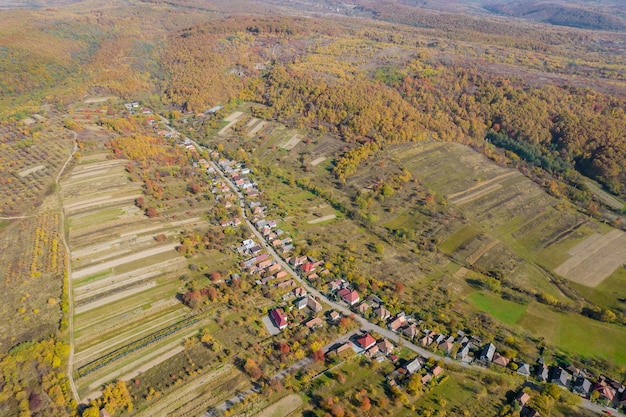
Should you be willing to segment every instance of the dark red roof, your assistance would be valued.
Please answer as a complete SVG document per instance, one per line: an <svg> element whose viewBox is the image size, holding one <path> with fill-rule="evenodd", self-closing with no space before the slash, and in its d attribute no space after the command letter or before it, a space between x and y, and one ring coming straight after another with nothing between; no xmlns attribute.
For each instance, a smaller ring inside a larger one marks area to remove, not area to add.
<svg viewBox="0 0 626 417"><path fill-rule="evenodd" d="M286 326L287 326L287 319L282 309L278 308L280 309L275 309L270 311L270 316L276 325L277 327L282 328Z"/></svg>
<svg viewBox="0 0 626 417"><path fill-rule="evenodd" d="M315 269L315 265L312 263L306 263L301 266L301 267L303 271L308 273L309 272L313 271Z"/></svg>

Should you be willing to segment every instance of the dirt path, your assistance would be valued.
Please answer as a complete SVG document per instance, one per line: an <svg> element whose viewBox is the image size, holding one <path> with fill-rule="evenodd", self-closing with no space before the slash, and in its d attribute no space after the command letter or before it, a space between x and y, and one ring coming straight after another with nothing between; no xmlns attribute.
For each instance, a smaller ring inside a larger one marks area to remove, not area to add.
<svg viewBox="0 0 626 417"><path fill-rule="evenodd" d="M161 254L174 249L178 246L178 242L169 244L150 249L124 257L105 262L82 269L73 273L71 278L76 279L84 277L104 271L108 269L156 255Z"/></svg>
<svg viewBox="0 0 626 417"><path fill-rule="evenodd" d="M523 175L518 171L510 171L503 174L497 176L489 180L484 181L469 188L462 191L456 193L450 194L446 197L450 200L453 200L459 197L461 197L467 194L470 194L477 190L488 186L495 183L499 183L506 179Z"/></svg>
<svg viewBox="0 0 626 417"><path fill-rule="evenodd" d="M64 280L69 295L68 300L68 309L67 313L68 323L69 342L70 348L67 373L72 394L77 403L80 403L80 397L77 390L73 376L74 354L74 310L73 301L71 296L72 292L72 277L71 262L66 262L66 276ZM73 132L74 140L74 145L71 153L54 180L58 191L56 193L60 210L60 229L61 240L68 260L71 259L71 253L64 228L65 222L65 212L63 208L63 203L60 190L60 178L69 163L73 158L78 148L77 137L77 133Z"/></svg>
<svg viewBox="0 0 626 417"><path fill-rule="evenodd" d="M337 218L335 214L331 214L312 220L311 220L306 223L311 224L315 224L330 220Z"/></svg>

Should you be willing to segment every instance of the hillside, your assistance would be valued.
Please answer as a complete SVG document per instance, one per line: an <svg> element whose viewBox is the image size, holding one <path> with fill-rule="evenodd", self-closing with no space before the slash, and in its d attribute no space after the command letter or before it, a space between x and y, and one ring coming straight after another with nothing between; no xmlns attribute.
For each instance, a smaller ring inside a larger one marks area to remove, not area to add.
<svg viewBox="0 0 626 417"><path fill-rule="evenodd" d="M578 2L390 1L205 0L6 2L0 13L0 260L4 322L0 327L0 415L95 417L103 409L121 416L318 415L377 415L520 416L512 394L524 389L532 399L525 407L551 416L590 416L605 405L621 406L607 391L625 384L626 304L626 72L623 4ZM543 361L552 372L568 372L567 391L533 373ZM571 392L579 375L593 387L581 396Z"/></svg>

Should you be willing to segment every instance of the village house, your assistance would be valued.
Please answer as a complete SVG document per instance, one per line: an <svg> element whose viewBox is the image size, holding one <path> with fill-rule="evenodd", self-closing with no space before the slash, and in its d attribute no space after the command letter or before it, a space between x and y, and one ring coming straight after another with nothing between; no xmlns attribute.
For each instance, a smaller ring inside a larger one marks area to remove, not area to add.
<svg viewBox="0 0 626 417"><path fill-rule="evenodd" d="M335 322L339 320L341 316L338 312L333 310L329 313L329 317L331 320L331 321Z"/></svg>
<svg viewBox="0 0 626 417"><path fill-rule="evenodd" d="M404 367L408 373L410 375L414 373L419 371L421 369L422 365L419 359L420 358L416 358L411 361L407 363Z"/></svg>
<svg viewBox="0 0 626 417"><path fill-rule="evenodd" d="M592 385L590 381L586 378L582 376L578 376L572 385L572 392L573 392L583 397L588 398L590 394L592 389Z"/></svg>
<svg viewBox="0 0 626 417"><path fill-rule="evenodd" d="M357 311L361 314L363 314L367 312L371 307L367 301L360 303L357 307Z"/></svg>
<svg viewBox="0 0 626 417"><path fill-rule="evenodd" d="M517 373L526 377L530 376L531 374L531 372L530 365L526 363L520 362L517 363L518 366Z"/></svg>
<svg viewBox="0 0 626 417"><path fill-rule="evenodd" d="M277 309L270 310L270 317L275 325L281 330L282 330L287 327L287 317L283 310L280 308L275 308Z"/></svg>
<svg viewBox="0 0 626 417"><path fill-rule="evenodd" d="M320 318L318 316L307 321L305 324L308 328L313 329L319 327L323 325L323 320Z"/></svg>
<svg viewBox="0 0 626 417"><path fill-rule="evenodd" d="M374 317L380 320L386 321L391 316L390 312L386 309L381 306L373 310Z"/></svg>
<svg viewBox="0 0 626 417"><path fill-rule="evenodd" d="M394 348L393 344L386 339L384 339L384 340L378 343L377 344L378 350L382 353L386 355L390 354L393 352Z"/></svg>
<svg viewBox="0 0 626 417"><path fill-rule="evenodd" d="M353 306L358 303L360 299L359 295L355 290L351 290L347 288L344 288L340 290L336 293L341 297L341 299L351 306Z"/></svg>
<svg viewBox="0 0 626 417"><path fill-rule="evenodd" d="M368 333L365 334L365 335L361 337L356 340L357 345L363 349L364 350L366 350L370 348L376 344L376 340Z"/></svg>
<svg viewBox="0 0 626 417"><path fill-rule="evenodd" d="M540 413L532 408L528 406L523 406L521 410L520 411L520 417L540 417Z"/></svg>
<svg viewBox="0 0 626 417"><path fill-rule="evenodd" d="M520 391L517 395L515 399L516 402L521 406L525 406L526 404L530 399L530 395L522 391Z"/></svg>
<svg viewBox="0 0 626 417"><path fill-rule="evenodd" d="M314 312L314 313L321 312L323 309L322 305L314 298L310 295L307 299L307 306L310 310Z"/></svg>
<svg viewBox="0 0 626 417"><path fill-rule="evenodd" d="M420 331L415 323L411 323L411 324L403 328L402 331L403 335L411 340L418 336L420 333Z"/></svg>
<svg viewBox="0 0 626 417"><path fill-rule="evenodd" d="M560 367L551 367L550 370L549 382L554 383L560 386L564 387L568 387L571 377L569 373Z"/></svg>
<svg viewBox="0 0 626 417"><path fill-rule="evenodd" d="M493 343L489 343L483 347L479 353L478 358L483 361L487 362L491 362L493 359L496 349L495 345L491 344Z"/></svg>
<svg viewBox="0 0 626 417"><path fill-rule="evenodd" d="M428 346L432 344L433 342L433 338L429 335L431 334L425 334L420 340L419 338L419 343L423 346Z"/></svg>
<svg viewBox="0 0 626 417"><path fill-rule="evenodd" d="M304 297L307 295L307 291L303 287L299 287L295 289L294 288L293 295L297 297Z"/></svg>
<svg viewBox="0 0 626 417"><path fill-rule="evenodd" d="M499 365L503 367L507 367L509 364L510 360L496 352L493 357L492 363Z"/></svg>
<svg viewBox="0 0 626 417"><path fill-rule="evenodd" d="M438 345L438 350L442 351L448 356L451 354L454 348L454 344L451 342L447 340L445 340Z"/></svg>
<svg viewBox="0 0 626 417"><path fill-rule="evenodd" d="M407 322L407 320L404 313L399 313L394 320L390 322L388 326L391 331L397 332L400 327L404 326Z"/></svg>

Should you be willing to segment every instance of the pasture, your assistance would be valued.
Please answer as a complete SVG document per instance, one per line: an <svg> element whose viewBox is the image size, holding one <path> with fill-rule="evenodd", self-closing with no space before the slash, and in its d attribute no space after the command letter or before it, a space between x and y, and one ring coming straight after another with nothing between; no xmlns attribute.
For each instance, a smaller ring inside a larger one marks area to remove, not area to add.
<svg viewBox="0 0 626 417"><path fill-rule="evenodd" d="M510 301L504 300L495 295L483 292L475 292L468 297L469 302L478 309L509 325L515 325L524 314L527 307Z"/></svg>

